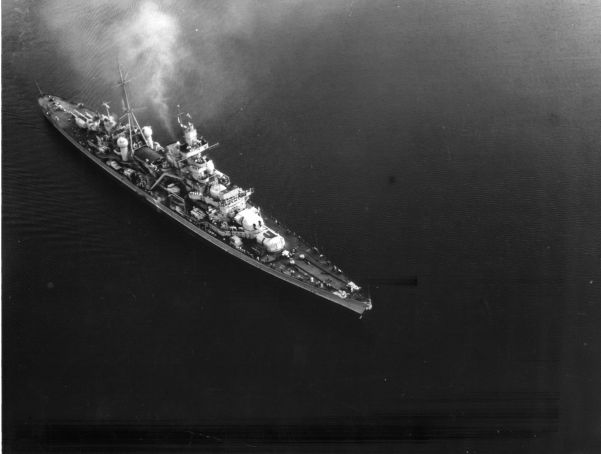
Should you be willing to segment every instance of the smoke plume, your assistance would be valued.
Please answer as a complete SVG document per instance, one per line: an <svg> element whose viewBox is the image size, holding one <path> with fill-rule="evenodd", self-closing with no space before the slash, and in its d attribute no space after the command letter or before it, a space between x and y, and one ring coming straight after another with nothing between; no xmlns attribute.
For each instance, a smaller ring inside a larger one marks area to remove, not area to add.
<svg viewBox="0 0 601 454"><path fill-rule="evenodd" d="M185 48L177 46L180 33L178 22L174 17L160 11L156 4L149 1L140 6L139 11L129 29L127 40L130 44L119 49L119 56L126 62L127 66L139 68L151 75L145 87L146 94L145 98L150 99L156 108L161 119L169 131L171 123L169 116L169 110L166 100L169 86L174 76L173 70L179 60L186 58L187 54ZM135 62L135 66L130 65Z"/></svg>
<svg viewBox="0 0 601 454"><path fill-rule="evenodd" d="M179 62L187 58L189 50L179 45L181 30L180 24L175 16L167 12L168 3L158 4L149 0L142 2L124 2L112 0L102 0L77 4L60 0L45 4L42 16L59 45L59 49L67 54L77 72L85 76L100 76L102 82L114 86L117 77L116 65L117 59L135 82L135 99L142 99L145 104L150 103L166 127L170 132L172 122L169 118L169 110L167 102L168 88L173 82L175 68Z"/></svg>
<svg viewBox="0 0 601 454"><path fill-rule="evenodd" d="M76 72L84 78L93 78L113 87L116 80L116 62L117 58L133 80L131 88L133 103L140 103L154 109L166 130L171 132L174 118L169 112L178 104L193 114L195 120L207 120L238 110L245 100L255 98L267 89L272 63L286 52L286 47L279 44L281 40L289 44L298 36L309 33L322 18L335 10L343 19L348 14L348 4L346 0L322 2L316 0L240 1L230 0L208 1L172 0L97 0L84 2L69 0L50 0L42 5L42 17L50 32L49 38L56 41L61 57L67 57ZM259 92L249 90L249 83L258 81L261 88Z"/></svg>

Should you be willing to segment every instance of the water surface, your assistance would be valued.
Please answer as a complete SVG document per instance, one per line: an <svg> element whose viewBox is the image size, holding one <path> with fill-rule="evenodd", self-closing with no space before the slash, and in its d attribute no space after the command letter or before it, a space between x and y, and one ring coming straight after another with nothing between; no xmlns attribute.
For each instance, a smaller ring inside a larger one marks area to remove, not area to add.
<svg viewBox="0 0 601 454"><path fill-rule="evenodd" d="M146 2L3 2L2 97L4 412L6 437L52 443L64 427L120 423L151 438L158 424L192 427L222 439L257 437L300 440L382 440L457 444L468 449L479 444L538 450L587 444L600 399L588 392L600 375L591 365L598 354L600 230L601 10L596 3L501 2L328 2L327 6L293 2L156 2L155 13L169 19L159 31L179 33L172 44L186 52L151 99L145 89L168 56L135 54L138 67L120 47L140 43L120 39L119 24L136 21ZM176 139L157 102L161 95L171 114L180 103L208 139L222 143L212 157L237 185L255 187L255 201L316 243L360 284L369 285L375 308L364 319L255 270L186 234L94 168L45 122L37 111L35 79L48 92L98 106L106 100L118 111L118 90L106 80L114 71L117 52L130 64L134 103L148 107L137 114L142 123L153 125L157 139L164 144ZM418 286L393 285L415 275Z"/></svg>

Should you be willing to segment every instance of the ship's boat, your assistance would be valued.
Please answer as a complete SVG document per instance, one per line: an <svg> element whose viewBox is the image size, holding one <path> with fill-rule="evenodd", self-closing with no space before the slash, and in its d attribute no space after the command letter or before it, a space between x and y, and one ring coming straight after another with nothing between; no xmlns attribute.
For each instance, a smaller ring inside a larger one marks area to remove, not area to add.
<svg viewBox="0 0 601 454"><path fill-rule="evenodd" d="M80 103L74 104L57 96L40 93L39 104L46 119L86 156L108 173L164 213L200 237L236 257L268 273L360 314L372 307L370 298L320 251L273 217L268 215L249 201L254 189L244 189L231 184L229 177L217 168L207 154L219 144L212 145L199 135L189 116L183 122L181 114L176 118L182 131L183 143L177 142L163 147L154 139L151 126L141 127L130 106L126 86L128 82L119 68L125 114L117 122L105 102L106 114L95 111Z"/></svg>

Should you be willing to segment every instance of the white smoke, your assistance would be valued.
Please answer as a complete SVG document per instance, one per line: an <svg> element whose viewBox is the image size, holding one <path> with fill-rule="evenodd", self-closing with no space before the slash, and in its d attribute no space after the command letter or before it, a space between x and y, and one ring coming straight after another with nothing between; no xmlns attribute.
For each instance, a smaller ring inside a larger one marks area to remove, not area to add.
<svg viewBox="0 0 601 454"><path fill-rule="evenodd" d="M150 0L139 2L125 2L113 0L98 0L92 3L82 2L82 6L63 0L54 0L45 4L42 16L58 42L60 49L66 52L72 61L75 70L86 76L93 74L99 75L103 81L113 87L117 77L116 61L119 61L135 82L133 90L137 95L134 99L141 99L155 109L167 130L172 132L173 119L170 118L167 100L168 88L173 82L175 75L174 71L189 55L189 51L180 41L181 29L176 16L167 12L172 3L168 2L156 3Z"/></svg>
<svg viewBox="0 0 601 454"><path fill-rule="evenodd" d="M322 18L333 12L346 19L348 4L347 0L335 0L324 2L317 0L269 0L265 1L237 0L200 1L180 0L49 0L42 5L42 17L50 32L49 39L56 41L58 50L69 58L75 71L85 78L95 76L108 86L114 87L117 78L116 63L117 57L134 82L130 87L134 104L141 102L157 112L166 130L171 133L174 122L168 108L179 104L192 112L195 120L205 120L238 110L245 99L255 99L260 93L249 90L249 79L271 77L272 54L283 51L278 44L279 36L289 37L309 33ZM268 84L259 84L265 92L269 89Z"/></svg>
<svg viewBox="0 0 601 454"><path fill-rule="evenodd" d="M119 56L129 68L133 62L137 70L149 71L150 77L145 87L146 98L151 100L167 130L171 132L172 121L169 117L169 110L166 100L169 86L174 76L173 69L177 67L178 61L187 57L187 52L182 46L178 46L180 31L178 22L174 17L159 10L158 6L149 0L141 4L133 22L129 27L126 40L129 44L119 49Z"/></svg>

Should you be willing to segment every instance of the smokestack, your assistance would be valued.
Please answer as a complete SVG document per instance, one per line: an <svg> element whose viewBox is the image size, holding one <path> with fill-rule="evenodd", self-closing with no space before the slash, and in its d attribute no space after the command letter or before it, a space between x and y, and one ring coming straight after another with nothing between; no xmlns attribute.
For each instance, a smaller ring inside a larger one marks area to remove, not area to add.
<svg viewBox="0 0 601 454"><path fill-rule="evenodd" d="M187 128L186 126L186 128L184 134L185 141L187 145L191 147L195 145L197 141L197 132L194 126L190 122Z"/></svg>
<svg viewBox="0 0 601 454"><path fill-rule="evenodd" d="M152 137L153 132L151 127L149 126L145 126L142 128L142 132L146 140L149 147L153 149L154 149L154 143Z"/></svg>

